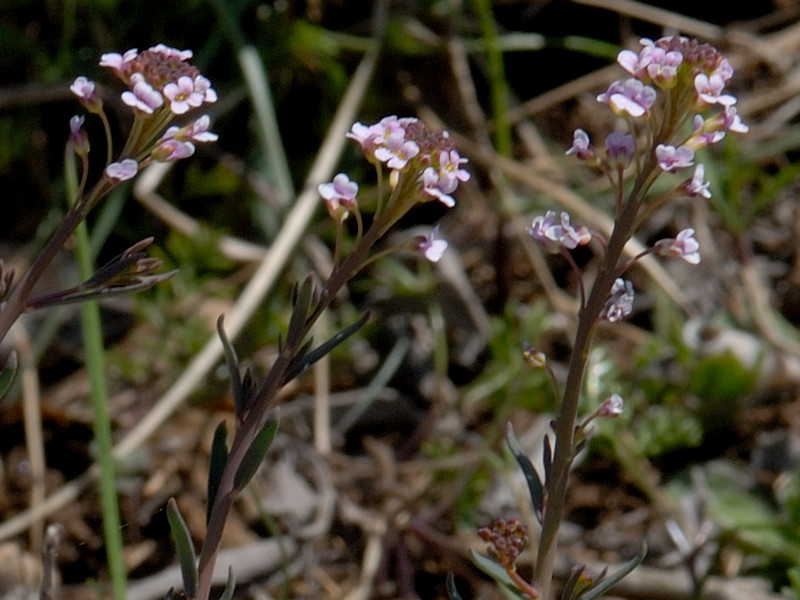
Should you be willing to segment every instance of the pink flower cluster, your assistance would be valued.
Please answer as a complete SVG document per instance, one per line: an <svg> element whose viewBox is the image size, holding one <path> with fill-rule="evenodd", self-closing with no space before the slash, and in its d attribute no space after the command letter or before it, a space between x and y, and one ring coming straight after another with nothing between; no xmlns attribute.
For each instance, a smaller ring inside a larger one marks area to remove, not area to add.
<svg viewBox="0 0 800 600"><path fill-rule="evenodd" d="M217 101L217 95L209 80L187 61L193 56L191 50L180 50L159 44L140 53L137 49L130 49L123 54L115 53L103 54L99 64L112 70L129 88L121 94L122 101L132 108L138 120L153 120L153 126L133 130L139 132L146 131L151 135L169 123L174 116L182 115L193 109ZM171 126L150 146L153 139L130 140L126 147L134 149L132 155L107 165L105 175L116 182L132 178L145 163L151 160L167 162L183 159L195 154L195 143L216 141L217 135L209 131L210 117L204 115L184 127ZM69 87L91 113L100 113L104 108L94 83L81 75ZM70 133L74 139L79 134L73 126Z"/></svg>
<svg viewBox="0 0 800 600"><path fill-rule="evenodd" d="M733 70L727 59L712 46L681 36L667 36L657 40L641 39L642 48L638 53L625 49L618 54L618 62L631 76L627 79L613 82L605 92L597 96L598 102L605 104L616 114L631 120L644 119L652 129L651 136L659 142L654 150L659 168L665 171L674 171L693 165L696 151L723 139L727 131L742 133L749 131L735 110L736 97L725 92L725 86L732 76ZM606 139L605 159L599 159L585 131L576 130L573 144L566 154L573 154L591 166L607 169L625 167L629 161L629 141L633 143L633 138ZM692 195L710 196L705 183L694 181L694 189L703 191ZM688 119L693 124L691 133L686 136L682 126ZM719 111L706 118L701 113L714 106L719 107ZM639 156L647 156L650 152L643 150ZM639 126L630 125L630 131ZM695 171L696 177L702 171Z"/></svg>
<svg viewBox="0 0 800 600"><path fill-rule="evenodd" d="M382 163L395 172L414 173L421 184L423 198L437 200L449 207L456 205L452 195L459 183L468 181L471 174L460 166L468 161L455 150L449 135L445 132L434 134L420 121L414 117L399 118L395 116L387 116L377 123L368 126L358 122L354 124L347 136L359 143L367 159L371 162L378 164Z"/></svg>
<svg viewBox="0 0 800 600"><path fill-rule="evenodd" d="M217 99L217 95L209 80L199 73L198 69L187 62L192 56L191 50L179 50L160 44L140 53L135 49L130 49L123 54L109 53L101 55L100 65L111 69L130 89L121 95L124 103L146 114L152 114L167 102L169 110L176 115L181 115L206 103L214 103Z"/></svg>

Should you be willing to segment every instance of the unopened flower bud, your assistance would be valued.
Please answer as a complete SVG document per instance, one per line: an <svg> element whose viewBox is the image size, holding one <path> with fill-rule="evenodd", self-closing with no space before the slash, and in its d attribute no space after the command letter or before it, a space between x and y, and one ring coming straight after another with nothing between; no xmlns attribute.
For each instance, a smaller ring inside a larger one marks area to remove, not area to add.
<svg viewBox="0 0 800 600"><path fill-rule="evenodd" d="M623 410L624 402L622 398L619 394L613 394L613 395L605 399L597 409L597 417L615 418L622 414Z"/></svg>
<svg viewBox="0 0 800 600"><path fill-rule="evenodd" d="M90 145L87 133L83 128L83 124L86 119L82 116L75 115L70 120L70 136L69 138L75 152L79 156L87 156L90 150Z"/></svg>

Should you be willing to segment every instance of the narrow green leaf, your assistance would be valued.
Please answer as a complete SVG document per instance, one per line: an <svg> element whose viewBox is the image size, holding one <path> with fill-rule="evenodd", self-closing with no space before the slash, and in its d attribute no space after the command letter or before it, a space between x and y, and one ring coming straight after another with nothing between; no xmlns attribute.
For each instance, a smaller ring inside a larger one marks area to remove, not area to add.
<svg viewBox="0 0 800 600"><path fill-rule="evenodd" d="M512 592L516 596L521 599L530 600L527 594L526 594L519 589L503 567L495 561L479 553L473 549L470 549L470 558L477 567L505 588Z"/></svg>
<svg viewBox="0 0 800 600"><path fill-rule="evenodd" d="M210 519L213 508L217 495L222 474L227 462L228 457L227 436L227 427L225 421L221 421L215 431L211 449L208 480L207 495L207 524Z"/></svg>
<svg viewBox="0 0 800 600"><path fill-rule="evenodd" d="M310 275L300 285L297 291L292 314L287 332L287 337L286 341L287 345L291 347L300 342L300 337L306 324L310 307L314 293L314 285Z"/></svg>
<svg viewBox="0 0 800 600"><path fill-rule="evenodd" d="M603 595L627 575L643 561L647 552L647 547L644 543L639 553L630 560L622 565L619 569L612 574L600 580L597 584L578 596L576 600L593 600Z"/></svg>
<svg viewBox="0 0 800 600"><path fill-rule="evenodd" d="M277 432L279 424L278 414L276 411L266 422L264 426L254 439L247 451L234 477L234 489L240 491L246 486L255 474L257 470L264 458Z"/></svg>
<svg viewBox="0 0 800 600"><path fill-rule="evenodd" d="M219 598L219 600L231 600L235 589L236 581L232 565L231 567L229 565L228 576L225 589Z"/></svg>
<svg viewBox="0 0 800 600"><path fill-rule="evenodd" d="M448 596L451 600L462 600L462 599L456 588L454 576L452 572L448 572L446 580L446 585Z"/></svg>
<svg viewBox="0 0 800 600"><path fill-rule="evenodd" d="M539 476L530 460L528 459L514 434L512 425L509 423L506 429L506 437L507 443L512 453L515 457L525 477L529 490L535 514L540 523L542 523L544 507L544 488Z"/></svg>
<svg viewBox="0 0 800 600"><path fill-rule="evenodd" d="M322 344L313 350L307 353L303 352L298 353L298 358L290 363L288 367L282 383L286 383L301 373L310 366L332 351L336 347L350 337L365 325L370 315L368 310L364 315L355 322L339 332Z"/></svg>
<svg viewBox="0 0 800 600"><path fill-rule="evenodd" d="M5 364L0 372L0 400L4 397L14 380L18 366L18 361L16 351L11 351L8 356Z"/></svg>
<svg viewBox="0 0 800 600"><path fill-rule="evenodd" d="M184 588L187 597L191 598L195 597L199 579L195 551L189 530L179 510L177 503L174 498L170 498L167 504L167 516L179 559Z"/></svg>
<svg viewBox="0 0 800 600"><path fill-rule="evenodd" d="M234 410L237 418L242 418L245 410L245 400L241 377L239 370L239 361L234 348L226 334L223 326L224 316L220 315L217 321L217 330L224 352L232 388L232 392L234 403Z"/></svg>

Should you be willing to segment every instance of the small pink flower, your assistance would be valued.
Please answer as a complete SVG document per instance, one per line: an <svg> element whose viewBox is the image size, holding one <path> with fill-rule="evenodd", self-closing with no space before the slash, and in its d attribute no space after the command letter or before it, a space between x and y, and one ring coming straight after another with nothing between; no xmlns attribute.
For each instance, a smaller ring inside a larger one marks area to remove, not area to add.
<svg viewBox="0 0 800 600"><path fill-rule="evenodd" d="M673 87L677 82L677 70L683 60L683 55L677 51L666 51L662 48L652 47L650 62L646 68L650 80L660 87L666 89Z"/></svg>
<svg viewBox="0 0 800 600"><path fill-rule="evenodd" d="M595 153L588 134L582 129L575 129L573 136L573 145L566 151L565 155L574 155L581 160L590 161L595 158Z"/></svg>
<svg viewBox="0 0 800 600"><path fill-rule="evenodd" d="M162 106L164 102L162 95L143 79L145 78L141 74L135 73L131 76L132 90L123 92L122 97L123 102L134 109L147 114L153 114L154 111Z"/></svg>
<svg viewBox="0 0 800 600"><path fill-rule="evenodd" d="M124 181L132 178L138 173L138 164L136 160L128 158L123 160L120 162L114 162L108 165L105 170L106 176L115 181Z"/></svg>
<svg viewBox="0 0 800 600"><path fill-rule="evenodd" d="M656 156L658 160L659 167L665 171L672 171L681 168L687 167L692 165L694 156L694 151L686 145L682 145L677 148L671 145L659 144L656 149Z"/></svg>
<svg viewBox="0 0 800 600"><path fill-rule="evenodd" d="M420 150L417 143L409 140L405 140L405 131L396 131L387 137L385 141L385 145L375 149L374 154L379 161L386 163L387 167L400 170L404 168L409 161L418 154Z"/></svg>
<svg viewBox="0 0 800 600"><path fill-rule="evenodd" d="M457 180L444 178L440 178L439 174L435 168L431 167L427 167L423 172L421 178L423 186L422 193L430 198L438 200L448 208L455 206L455 200L450 194L454 191L457 186Z"/></svg>
<svg viewBox="0 0 800 600"><path fill-rule="evenodd" d="M678 257L690 264L697 264L702 260L699 251L700 244L694 237L695 230L691 228L687 228L678 233L677 238L659 240L655 245L656 253L661 256L668 257Z"/></svg>
<svg viewBox="0 0 800 600"><path fill-rule="evenodd" d="M210 119L208 115L203 115L191 124L181 128L174 126L168 128L162 137L163 140L175 138L180 141L203 142L212 142L218 140L218 135L207 130L210 124Z"/></svg>
<svg viewBox="0 0 800 600"><path fill-rule="evenodd" d="M743 123L734 106L726 106L724 112L722 113L723 117L723 126L726 130L738 133L745 133L749 131L749 127Z"/></svg>
<svg viewBox="0 0 800 600"><path fill-rule="evenodd" d="M576 227L570 224L570 217L568 213L562 211L561 216L561 224L550 227L545 235L553 241L558 241L565 248L571 250L580 245L585 245L589 243L592 238L591 234L587 228L582 226Z"/></svg>
<svg viewBox="0 0 800 600"><path fill-rule="evenodd" d="M103 104L96 89L95 83L83 76L78 76L70 86L70 90L77 96L84 107L91 112L96 114L100 112Z"/></svg>
<svg viewBox="0 0 800 600"><path fill-rule="evenodd" d="M709 183L704 180L704 165L701 163L696 166L692 179L685 181L682 189L691 197L701 196L707 199L712 197L712 195L709 189Z"/></svg>
<svg viewBox="0 0 800 600"><path fill-rule="evenodd" d="M710 77L703 72L695 76L694 83L695 89L698 95L698 100L701 105L721 104L724 108L735 104L737 100L735 96L722 93L726 82L720 74L712 74Z"/></svg>
<svg viewBox="0 0 800 600"><path fill-rule="evenodd" d="M600 318L613 322L617 322L628 316L632 312L634 297L634 290L631 282L617 277L612 287L610 295L605 305L600 314Z"/></svg>
<svg viewBox="0 0 800 600"><path fill-rule="evenodd" d="M470 173L464 169L460 169L460 165L468 162L468 159L461 157L456 150L444 151L439 154L439 175L440 179L451 178L457 187L457 182L467 182L470 178Z"/></svg>
<svg viewBox="0 0 800 600"><path fill-rule="evenodd" d="M192 58L193 54L192 50L180 50L167 46L162 43L156 45L149 48L150 51L158 53L167 58L171 58L180 62L184 62Z"/></svg>
<svg viewBox="0 0 800 600"><path fill-rule="evenodd" d="M171 162L189 157L193 155L195 151L195 146L191 142L185 141L181 141L177 139L165 139L156 146L152 153L152 158L159 162Z"/></svg>
<svg viewBox="0 0 800 600"><path fill-rule="evenodd" d="M325 202L329 213L334 219L341 220L346 219L350 212L356 205L356 197L358 190L358 184L350 180L348 176L343 173L338 173L331 182L319 184L318 189L320 195Z"/></svg>
<svg viewBox="0 0 800 600"><path fill-rule="evenodd" d="M138 50L134 48L127 50L124 54L114 53L108 53L101 55L100 66L111 68L122 80L127 82L130 75L130 68L133 61L138 55Z"/></svg>
<svg viewBox="0 0 800 600"><path fill-rule="evenodd" d="M526 230L534 239L541 243L546 251L552 253L558 253L563 249L573 250L580 245L587 245L593 239L587 227L576 227L570 224L570 217L568 213L562 211L560 224L554 224L556 214L552 211L548 211L544 216L537 216Z"/></svg>
<svg viewBox="0 0 800 600"><path fill-rule="evenodd" d="M634 78L630 78L624 81L614 81L605 93L598 95L597 101L609 105L614 112L619 115L626 113L633 117L640 117L646 114L654 103L657 96L656 90L649 86L645 86L642 82Z"/></svg>
<svg viewBox="0 0 800 600"><path fill-rule="evenodd" d="M416 236L412 241L413 248L420 252L431 262L435 263L439 261L448 247L447 241L438 238L438 233L439 227L435 225L427 236Z"/></svg>
<svg viewBox="0 0 800 600"><path fill-rule="evenodd" d="M535 240L541 244L547 252L554 254L559 253L561 248L560 240L551 239L547 232L553 227L556 216L555 211L547 211L544 217L540 215L534 218L530 226L526 228L527 233Z"/></svg>
<svg viewBox="0 0 800 600"><path fill-rule="evenodd" d="M186 113L192 108L198 107L203 103L206 94L206 90L195 90L195 81L187 76L180 76L177 82L171 82L165 85L163 91L164 95L170 103L170 109L174 114L179 115Z"/></svg>

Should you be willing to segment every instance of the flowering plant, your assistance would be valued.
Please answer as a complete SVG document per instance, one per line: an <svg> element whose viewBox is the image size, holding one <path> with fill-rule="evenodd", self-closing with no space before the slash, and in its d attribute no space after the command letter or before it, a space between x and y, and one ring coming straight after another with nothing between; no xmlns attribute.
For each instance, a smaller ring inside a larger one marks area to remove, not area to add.
<svg viewBox="0 0 800 600"><path fill-rule="evenodd" d="M629 73L629 78L613 82L596 100L617 115L623 127L607 135L601 148L595 147L586 131L577 129L568 154L606 175L614 193L614 228L608 239L586 227L573 225L569 214L563 211L558 219L554 211L535 217L527 231L548 253L561 254L578 277L580 298L578 321L554 429L555 444L545 437L542 478L522 451L509 427L507 441L527 479L535 514L542 527L538 545L532 583L523 580L516 571L515 562L521 548L527 544L527 536L522 525L500 521L481 531L481 538L491 543L488 558L474 552L475 563L520 598L550 598L558 532L563 513L571 467L590 430L586 426L595 418L614 418L623 412L623 399L615 393L579 423L578 409L587 357L599 321L618 322L631 314L636 296L632 282L623 277L639 259L649 254L680 258L692 265L700 262L699 244L692 228L683 229L673 238L662 239L629 260L622 257L624 247L648 215L667 202L681 198L710 198L703 165L695 163L695 152L722 140L728 132L745 133L748 129L737 114L735 97L724 90L734 71L726 58L710 45L676 35L654 40L643 39L641 51L622 50L617 61ZM590 574L585 566L575 568L566 583L563 597L587 600L601 595L644 559L644 550L612 575ZM594 245L600 253L599 268L589 288L571 253L576 247ZM693 173L660 195L651 193L656 179L695 167ZM558 390L559 386L542 353L527 346L524 351L532 366L546 369ZM448 588L452 598L459 597L451 578Z"/></svg>

